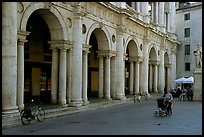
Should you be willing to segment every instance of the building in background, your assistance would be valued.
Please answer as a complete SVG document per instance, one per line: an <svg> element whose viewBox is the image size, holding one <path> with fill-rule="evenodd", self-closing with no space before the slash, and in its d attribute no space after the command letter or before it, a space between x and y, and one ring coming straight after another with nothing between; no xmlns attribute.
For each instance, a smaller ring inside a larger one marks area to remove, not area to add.
<svg viewBox="0 0 204 137"><path fill-rule="evenodd" d="M202 44L202 2L188 3L190 2L178 2L176 8L177 6L176 13L176 33L178 36L178 38L181 43L177 48L177 60L176 64L177 68L177 78L182 77L190 77L194 75L195 67L196 67L194 51L197 48L198 44Z"/></svg>

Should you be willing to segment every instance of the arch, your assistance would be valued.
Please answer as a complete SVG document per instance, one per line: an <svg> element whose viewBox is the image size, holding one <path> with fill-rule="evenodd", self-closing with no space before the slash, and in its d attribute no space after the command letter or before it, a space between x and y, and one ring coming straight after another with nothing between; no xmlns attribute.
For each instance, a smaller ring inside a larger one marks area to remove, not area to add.
<svg viewBox="0 0 204 137"><path fill-rule="evenodd" d="M127 39L126 43L125 44L124 51L126 54L127 48L129 49L129 53L130 55L128 56L139 56L139 52L138 48L139 50L139 45L137 41L133 36L129 36Z"/></svg>
<svg viewBox="0 0 204 137"><path fill-rule="evenodd" d="M169 64L170 62L169 56L168 52L165 52L164 55L164 64Z"/></svg>
<svg viewBox="0 0 204 137"><path fill-rule="evenodd" d="M105 26L101 27L101 24L97 22L96 22L92 24L89 29L86 36L86 42L85 40L86 45L88 45L90 40L91 34L94 33L98 42L98 49L101 50L111 50L111 41L110 39L111 37L108 31Z"/></svg>
<svg viewBox="0 0 204 137"><path fill-rule="evenodd" d="M53 6L50 7L52 8L46 8L48 7L45 2L37 2L39 3L33 2L35 3L30 4L26 9L24 13L20 22L20 30L22 30L26 31L26 28L27 22L31 14L35 11L39 13L45 20L48 25L49 28L51 33L51 40L67 40L68 38L67 30L65 22L62 16L57 9Z"/></svg>
<svg viewBox="0 0 204 137"><path fill-rule="evenodd" d="M155 50L154 44L152 44L149 49L149 53L148 51L149 55L149 59L152 60L157 60L158 56L157 55L156 48Z"/></svg>

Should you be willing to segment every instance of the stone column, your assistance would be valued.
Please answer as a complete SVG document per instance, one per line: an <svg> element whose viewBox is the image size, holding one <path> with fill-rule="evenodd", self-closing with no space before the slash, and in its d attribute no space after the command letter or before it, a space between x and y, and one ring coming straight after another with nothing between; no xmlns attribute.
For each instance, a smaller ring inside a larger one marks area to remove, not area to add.
<svg viewBox="0 0 204 137"><path fill-rule="evenodd" d="M72 73L71 75L72 71L72 48L69 48L67 54L67 90L66 95L68 106L71 102L71 95L72 91L70 90L72 90L71 85L72 87Z"/></svg>
<svg viewBox="0 0 204 137"><path fill-rule="evenodd" d="M154 2L151 2L151 19L154 23L155 21L155 17L154 10L155 12Z"/></svg>
<svg viewBox="0 0 204 137"><path fill-rule="evenodd" d="M59 70L59 91L58 98L59 96L59 101L58 103L64 107L69 106L66 103L66 53L67 49L63 47L61 48L60 49L60 60L59 65L60 63Z"/></svg>
<svg viewBox="0 0 204 137"><path fill-rule="evenodd" d="M24 43L27 42L26 37L26 36L31 33L23 31L18 31L18 38L17 45L18 43L17 50L17 105L20 110L22 110L24 107Z"/></svg>
<svg viewBox="0 0 204 137"><path fill-rule="evenodd" d="M171 68L171 74L172 78L171 85L171 89L172 89L176 88L174 86L174 82L172 81L176 79L176 51L172 51L171 58L172 62L171 60L172 64L170 65L172 65Z"/></svg>
<svg viewBox="0 0 204 137"><path fill-rule="evenodd" d="M126 99L125 94L125 65L124 51L123 42L123 32L122 27L121 25L119 29L118 27L117 37L116 42L117 42L116 47L117 52L116 57L116 69L117 67L115 75L116 82L115 85L116 83L115 92L116 90L115 95L115 99L125 100Z"/></svg>
<svg viewBox="0 0 204 137"><path fill-rule="evenodd" d="M143 92L144 91L143 87L144 88L143 84L144 86L143 81L143 63L141 60L139 67L140 70L138 71L140 72L139 75L139 93Z"/></svg>
<svg viewBox="0 0 204 137"><path fill-rule="evenodd" d="M153 78L153 74L152 71L153 73L152 68L152 64L149 64L149 91L152 92L152 86Z"/></svg>
<svg viewBox="0 0 204 137"><path fill-rule="evenodd" d="M89 52L90 54L89 49L91 46L84 46L83 49L83 58L82 67L83 69L82 76L83 74L82 79L83 77L82 84L82 95L83 105L85 105L89 104L89 102L87 96L87 90L88 76L88 54Z"/></svg>
<svg viewBox="0 0 204 137"><path fill-rule="evenodd" d="M148 40L145 39L144 42L143 57L144 58L143 63L143 92L149 95L148 90L148 71L149 57L148 52L149 44Z"/></svg>
<svg viewBox="0 0 204 137"><path fill-rule="evenodd" d="M160 60L159 73L159 83L160 93L163 93L164 91L164 50L162 49L160 49Z"/></svg>
<svg viewBox="0 0 204 137"><path fill-rule="evenodd" d="M115 85L116 87L115 82L115 70L116 72L115 67L115 57L112 57L111 60L111 92L110 90L111 94L111 98L115 98Z"/></svg>
<svg viewBox="0 0 204 137"><path fill-rule="evenodd" d="M82 21L81 21L82 19L80 3L79 3L73 8L75 8L73 20L73 42L74 40L73 49L72 72L72 97L71 101L70 106L76 106L74 107L81 106L82 106Z"/></svg>
<svg viewBox="0 0 204 137"><path fill-rule="evenodd" d="M129 77L130 75L129 84L130 94L133 94L133 88L134 74L134 70L133 72L134 68L134 62L132 61L130 61L130 73Z"/></svg>
<svg viewBox="0 0 204 137"><path fill-rule="evenodd" d="M164 19L164 2L159 2L159 24L161 29L160 30L164 33L165 32Z"/></svg>
<svg viewBox="0 0 204 137"><path fill-rule="evenodd" d="M51 78L51 104L57 104L57 100L58 86L58 50L55 46L51 45L52 52L52 63ZM51 44L51 42L49 43Z"/></svg>
<svg viewBox="0 0 204 137"><path fill-rule="evenodd" d="M104 97L103 88L103 81L104 83L103 74L104 74L103 71L104 73L103 66L103 56L101 55L99 55L99 91L98 96L99 98L103 98Z"/></svg>
<svg viewBox="0 0 204 137"><path fill-rule="evenodd" d="M171 85L172 81L171 70L171 66L170 62L167 66L167 87L168 85L167 89L170 90Z"/></svg>
<svg viewBox="0 0 204 137"><path fill-rule="evenodd" d="M175 2L170 2L170 12L171 10L170 17L170 31L171 33L175 33L176 19L176 13Z"/></svg>
<svg viewBox="0 0 204 137"><path fill-rule="evenodd" d="M160 2L155 2L155 23L158 24L158 22L159 18L158 20L159 15L158 17L159 13L158 15L159 11L158 13L158 7L159 9L158 4Z"/></svg>
<svg viewBox="0 0 204 137"><path fill-rule="evenodd" d="M154 68L154 92L157 93L158 93L158 89L157 91L158 88L157 86L158 80L158 72L157 74L158 70L157 63L155 63Z"/></svg>
<svg viewBox="0 0 204 137"><path fill-rule="evenodd" d="M136 8L139 13L140 11L140 2L136 2Z"/></svg>
<svg viewBox="0 0 204 137"><path fill-rule="evenodd" d="M140 82L139 78L140 80L139 73L139 61L135 62L135 92L133 93L138 94L139 94L139 80Z"/></svg>
<svg viewBox="0 0 204 137"><path fill-rule="evenodd" d="M110 55L108 55L107 57L106 55L105 62L105 97L107 100L111 100L110 95Z"/></svg>
<svg viewBox="0 0 204 137"><path fill-rule="evenodd" d="M9 114L14 113L16 114L18 112L18 108L16 103L17 95L16 90L17 92L17 3L15 2L3 2L2 5L2 114L11 113Z"/></svg>
<svg viewBox="0 0 204 137"><path fill-rule="evenodd" d="M148 2L142 2L142 12L144 16L143 20L144 20L145 23L149 23L148 10Z"/></svg>

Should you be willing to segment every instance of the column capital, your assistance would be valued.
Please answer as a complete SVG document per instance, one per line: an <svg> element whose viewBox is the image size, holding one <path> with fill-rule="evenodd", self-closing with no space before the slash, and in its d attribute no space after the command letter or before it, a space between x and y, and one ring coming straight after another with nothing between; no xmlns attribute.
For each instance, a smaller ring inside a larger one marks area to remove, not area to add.
<svg viewBox="0 0 204 137"><path fill-rule="evenodd" d="M18 37L17 41L18 45L22 45L23 46L26 41L27 43L26 36L30 34L30 32L21 30L18 30L17 33L17 37Z"/></svg>
<svg viewBox="0 0 204 137"><path fill-rule="evenodd" d="M50 47L51 49L55 48L62 49L69 49L73 47L73 42L68 40L54 40L52 41L48 41L48 42L51 46Z"/></svg>
<svg viewBox="0 0 204 137"><path fill-rule="evenodd" d="M111 57L116 56L116 51L106 50L102 50L100 51L101 50L97 51L99 57L100 56Z"/></svg>
<svg viewBox="0 0 204 137"><path fill-rule="evenodd" d="M90 53L89 48L93 47L90 45L83 44L83 51L87 53Z"/></svg>
<svg viewBox="0 0 204 137"><path fill-rule="evenodd" d="M171 68L171 63L165 63L164 66L168 68Z"/></svg>
<svg viewBox="0 0 204 137"><path fill-rule="evenodd" d="M129 61L138 62L142 62L143 60L144 59L140 56L137 56L133 57L129 57Z"/></svg>
<svg viewBox="0 0 204 137"><path fill-rule="evenodd" d="M154 65L159 65L159 60L149 60L149 64Z"/></svg>

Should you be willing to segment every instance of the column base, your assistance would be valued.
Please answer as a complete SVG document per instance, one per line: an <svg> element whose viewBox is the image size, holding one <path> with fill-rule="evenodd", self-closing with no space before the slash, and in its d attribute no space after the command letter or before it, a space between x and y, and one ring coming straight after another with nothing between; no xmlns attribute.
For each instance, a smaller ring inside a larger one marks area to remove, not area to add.
<svg viewBox="0 0 204 137"><path fill-rule="evenodd" d="M112 100L112 98L108 97L104 98L108 101Z"/></svg>
<svg viewBox="0 0 204 137"><path fill-rule="evenodd" d="M116 95L115 98L117 100L122 100L122 101L126 100L126 97L123 95Z"/></svg>
<svg viewBox="0 0 204 137"><path fill-rule="evenodd" d="M60 106L64 108L64 107L68 107L68 104L60 104Z"/></svg>
<svg viewBox="0 0 204 137"><path fill-rule="evenodd" d="M69 106L76 107L82 106L83 103L80 101L78 102L71 102L69 105Z"/></svg>
<svg viewBox="0 0 204 137"><path fill-rule="evenodd" d="M83 101L82 106L85 106L89 104L89 101Z"/></svg>

